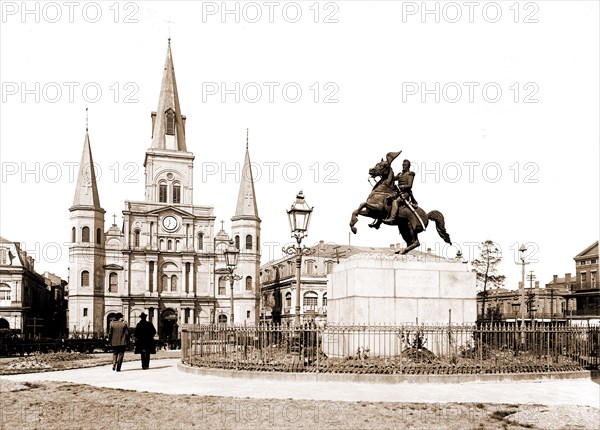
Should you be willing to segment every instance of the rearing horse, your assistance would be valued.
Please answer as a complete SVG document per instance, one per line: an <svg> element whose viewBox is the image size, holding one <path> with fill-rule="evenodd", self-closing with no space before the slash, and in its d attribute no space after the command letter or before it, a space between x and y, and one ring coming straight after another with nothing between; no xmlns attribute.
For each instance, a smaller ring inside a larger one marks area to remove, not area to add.
<svg viewBox="0 0 600 430"><path fill-rule="evenodd" d="M380 178L375 185L366 201L360 204L358 208L352 213L350 224L351 231L356 235L357 231L355 225L358 221L358 215L372 218L375 220L368 226L377 229L381 226L383 220L389 215L392 203L399 195L399 190L394 184L395 176L391 164L401 152L388 152L386 160L382 160L369 170L369 175L374 178ZM449 234L446 232L442 213L436 210L427 213L420 207L414 209L420 218L422 224L411 208L403 204L399 209L397 216L390 225L397 225L400 233L407 245L403 250L396 251L396 253L405 254L419 246L418 234L426 229L430 220L435 221L437 231L441 238L448 244L452 244Z"/></svg>

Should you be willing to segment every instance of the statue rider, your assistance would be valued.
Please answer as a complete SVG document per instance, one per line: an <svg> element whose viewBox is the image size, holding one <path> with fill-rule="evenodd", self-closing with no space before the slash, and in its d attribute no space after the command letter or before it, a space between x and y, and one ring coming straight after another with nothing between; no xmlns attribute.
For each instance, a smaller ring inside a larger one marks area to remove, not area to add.
<svg viewBox="0 0 600 430"><path fill-rule="evenodd" d="M416 209L418 204L412 193L412 186L414 179L415 173L410 171L411 164L409 160L405 159L402 166L403 169L401 173L397 174L395 178L399 192L399 196L393 201L390 213L387 219L383 220L384 223L392 223L398 214L399 207L402 205L411 205L413 210Z"/></svg>

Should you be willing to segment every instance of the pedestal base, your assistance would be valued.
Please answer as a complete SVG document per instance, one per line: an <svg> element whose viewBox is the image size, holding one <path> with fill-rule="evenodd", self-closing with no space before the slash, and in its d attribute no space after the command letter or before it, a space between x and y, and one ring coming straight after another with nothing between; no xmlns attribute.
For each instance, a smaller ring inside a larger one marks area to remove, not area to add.
<svg viewBox="0 0 600 430"><path fill-rule="evenodd" d="M328 287L327 320L329 324L364 324L368 325L385 324L422 323L427 324L472 323L476 321L476 307L475 274L468 271L464 263L451 261L427 254L400 256L392 254L369 254L363 253L351 257L341 262L329 276Z"/></svg>

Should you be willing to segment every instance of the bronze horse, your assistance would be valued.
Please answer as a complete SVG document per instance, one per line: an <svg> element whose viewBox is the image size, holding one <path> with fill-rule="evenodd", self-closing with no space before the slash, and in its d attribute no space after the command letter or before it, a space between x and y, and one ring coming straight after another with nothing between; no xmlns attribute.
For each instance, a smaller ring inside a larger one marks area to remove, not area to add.
<svg viewBox="0 0 600 430"><path fill-rule="evenodd" d="M382 160L369 170L369 175L374 178L380 177L369 196L352 214L350 225L352 232L356 234L357 230L355 225L358 221L358 214L375 220L368 226L377 229L381 226L383 220L389 215L392 203L399 195L399 190L394 184L395 176L391 164L401 152L388 152L386 160ZM418 234L425 230L430 220L435 222L437 231L441 238L448 244L452 244L450 237L445 228L443 214L435 209L427 213L419 206L415 210L422 221L423 226L412 210L407 205L402 205L399 209L397 216L390 225L397 225L400 233L408 247L395 252L405 254L419 246Z"/></svg>

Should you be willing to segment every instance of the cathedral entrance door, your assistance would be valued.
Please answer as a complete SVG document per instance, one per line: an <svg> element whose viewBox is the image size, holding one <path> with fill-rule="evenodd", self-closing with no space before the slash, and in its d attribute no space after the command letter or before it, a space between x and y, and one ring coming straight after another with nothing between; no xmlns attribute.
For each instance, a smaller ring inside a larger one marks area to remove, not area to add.
<svg viewBox="0 0 600 430"><path fill-rule="evenodd" d="M160 337L163 339L177 339L178 335L177 331L178 327L177 322L177 316L176 312L172 309L167 309L161 313L161 330Z"/></svg>

